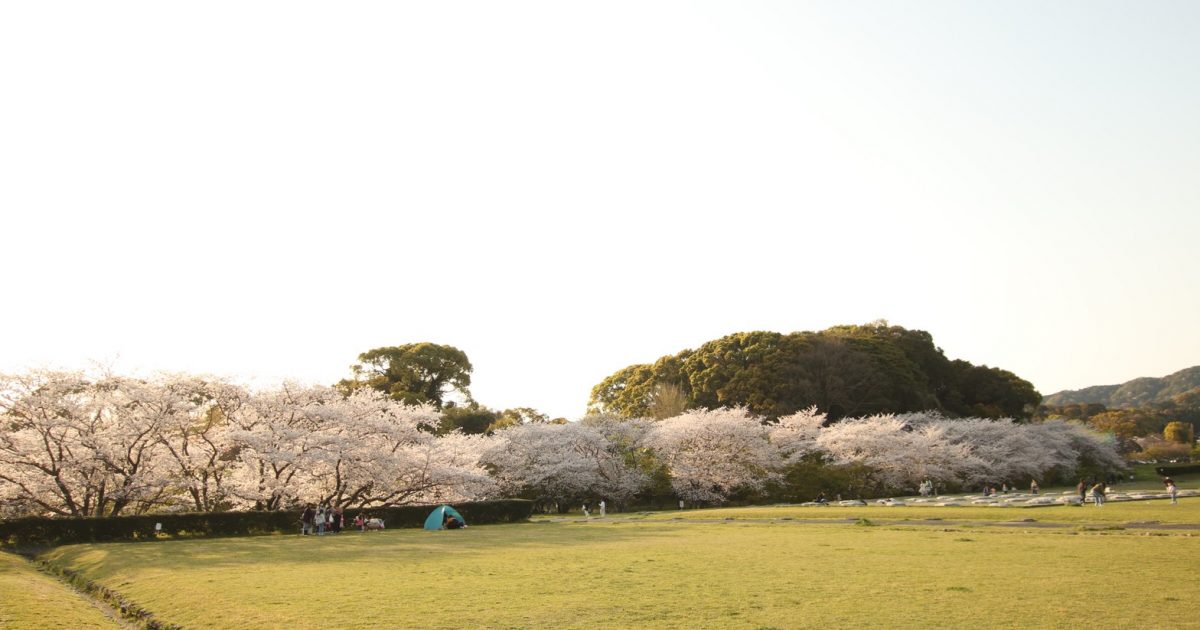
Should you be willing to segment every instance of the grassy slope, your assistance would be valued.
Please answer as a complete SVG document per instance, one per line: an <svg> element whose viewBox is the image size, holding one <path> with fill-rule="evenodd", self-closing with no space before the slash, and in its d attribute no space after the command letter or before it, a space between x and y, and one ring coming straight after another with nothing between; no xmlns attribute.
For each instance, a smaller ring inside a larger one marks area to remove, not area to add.
<svg viewBox="0 0 1200 630"><path fill-rule="evenodd" d="M784 522L685 523L637 520L502 525L434 534L414 529L319 538L297 536L72 546L50 551L47 555L119 590L163 619L190 627L556 627L696 627L745 628L835 626L932 627L1061 627L1078 623L1099 627L1187 627L1195 618L1185 607L1200 596L1200 585L1193 578L1200 537L1196 532L1157 532L917 527L808 526ZM1200 499L1180 505L1179 517L1196 518Z"/></svg>
<svg viewBox="0 0 1200 630"><path fill-rule="evenodd" d="M91 605L82 597L53 578L38 571L24 559L13 554L0 552L0 628L26 629L55 628L117 628L116 624Z"/></svg>

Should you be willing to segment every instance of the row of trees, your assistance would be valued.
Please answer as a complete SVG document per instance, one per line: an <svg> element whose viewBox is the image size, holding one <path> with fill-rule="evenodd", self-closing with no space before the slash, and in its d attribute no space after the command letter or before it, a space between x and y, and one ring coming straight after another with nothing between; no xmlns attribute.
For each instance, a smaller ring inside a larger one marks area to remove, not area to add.
<svg viewBox="0 0 1200 630"><path fill-rule="evenodd" d="M1171 432L1178 431L1182 425L1192 426L1200 422L1200 398L1189 395L1179 397L1179 401L1172 400L1141 408L1109 408L1099 403L1080 403L1052 406L1045 405L1039 408L1036 417L1041 420L1059 418L1082 421L1098 430L1129 439L1162 434L1165 439L1171 439L1164 435L1170 425L1177 425Z"/></svg>
<svg viewBox="0 0 1200 630"><path fill-rule="evenodd" d="M254 393L228 382L185 375L146 379L59 372L36 372L0 377L0 501L6 514L109 515L164 510L286 509L311 500L354 508L518 496L561 505L604 497L616 505L674 497L706 503L767 498L808 500L816 489L867 496L888 492L911 492L922 478L950 487L972 487L985 482L1063 479L1122 466L1110 442L1078 425L1060 421L1032 424L978 418L948 419L935 412L832 419L814 407L771 420L744 407L689 410L661 420L595 415L570 423L516 420L483 436L445 430L445 414L430 404L408 404L372 387L339 388L289 385Z"/></svg>
<svg viewBox="0 0 1200 630"><path fill-rule="evenodd" d="M632 365L616 372L593 388L588 409L628 417L668 417L685 409L744 406L754 413L775 419L814 406L833 418L934 410L953 416L1031 418L1042 398L1030 383L1007 371L948 359L926 331L909 330L880 321L861 326L838 326L819 332L752 332L729 335L649 364Z"/></svg>
<svg viewBox="0 0 1200 630"><path fill-rule="evenodd" d="M478 460L482 437L459 434L435 435L428 430L440 422L440 415L431 405L407 405L367 387L346 395L332 388L286 385L274 390L253 393L224 381L179 375L148 380L111 376L92 379L77 373L36 372L0 377L0 498L7 513L39 513L66 516L108 516L162 509L208 511L236 508L275 510L293 506L302 500L366 506L463 499L488 495L493 484Z"/></svg>
<svg viewBox="0 0 1200 630"><path fill-rule="evenodd" d="M602 497L624 504L638 497L670 495L697 502L718 503L732 499L810 500L818 490L864 496L912 492L926 478L947 489L977 488L986 483L1068 482L1079 476L1102 475L1124 467L1112 441L1077 424L1060 421L1031 424L981 418L950 419L936 413L890 414L831 421L814 407L769 422L742 407L690 411L659 421L594 415L567 425L524 425L498 431L482 459L504 492L549 503L570 503Z"/></svg>

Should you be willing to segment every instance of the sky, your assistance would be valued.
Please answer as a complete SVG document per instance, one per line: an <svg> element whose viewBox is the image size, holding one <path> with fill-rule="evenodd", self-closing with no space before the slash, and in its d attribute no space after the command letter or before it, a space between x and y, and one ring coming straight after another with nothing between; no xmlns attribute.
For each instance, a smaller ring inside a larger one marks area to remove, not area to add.
<svg viewBox="0 0 1200 630"><path fill-rule="evenodd" d="M425 341L455 346L470 357L474 398L493 409L526 406L573 420L584 412L591 388L613 372L737 332L816 330L877 320L929 332L948 357L1011 370L1046 393L1169 373L1200 363L1200 115L1200 2L1061 2L257 2L13 2L0 4L0 371L103 365L122 373L173 371L216 374L261 388L286 379L331 385L369 348Z"/></svg>

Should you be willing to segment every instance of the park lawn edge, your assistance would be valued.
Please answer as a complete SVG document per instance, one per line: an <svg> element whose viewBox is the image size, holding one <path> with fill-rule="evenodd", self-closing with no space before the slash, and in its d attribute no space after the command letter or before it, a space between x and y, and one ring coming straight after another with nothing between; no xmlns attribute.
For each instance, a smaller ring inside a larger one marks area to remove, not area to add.
<svg viewBox="0 0 1200 630"><path fill-rule="evenodd" d="M34 551L6 549L0 551L0 584L4 584L6 605L0 605L0 626L20 628L71 627L104 628L115 627L119 612L71 584L45 562L33 556ZM9 581L20 583L18 588L11 588Z"/></svg>

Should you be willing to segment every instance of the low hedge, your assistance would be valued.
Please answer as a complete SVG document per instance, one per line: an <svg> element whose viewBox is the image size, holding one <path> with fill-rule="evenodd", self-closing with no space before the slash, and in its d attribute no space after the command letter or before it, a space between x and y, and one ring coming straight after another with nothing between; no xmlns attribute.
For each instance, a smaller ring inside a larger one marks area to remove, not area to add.
<svg viewBox="0 0 1200 630"><path fill-rule="evenodd" d="M0 521L0 545L35 546L92 542L150 540L166 537L188 537L231 536L298 532L300 527L300 511L263 512L172 513L110 517L60 518L30 517ZM526 521L532 513L532 502L517 499L452 504L470 525ZM421 527L433 506L402 506L382 508L350 509L345 511L346 528L351 528L354 516L359 512L384 520L388 528ZM161 530L156 530L156 524L161 524Z"/></svg>
<svg viewBox="0 0 1200 630"><path fill-rule="evenodd" d="M1200 473L1200 464L1179 464L1181 465L1162 466L1155 468L1156 472L1161 476L1167 476L1196 473Z"/></svg>

